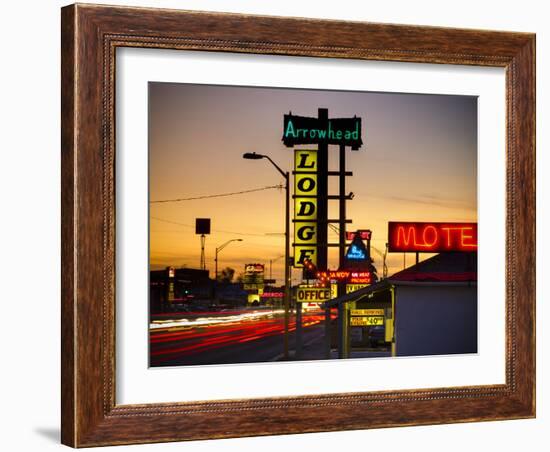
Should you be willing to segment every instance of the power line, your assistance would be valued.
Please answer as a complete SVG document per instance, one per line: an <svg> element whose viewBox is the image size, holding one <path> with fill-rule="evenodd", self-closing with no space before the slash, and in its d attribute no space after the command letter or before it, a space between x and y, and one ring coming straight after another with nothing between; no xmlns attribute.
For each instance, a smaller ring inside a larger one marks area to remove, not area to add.
<svg viewBox="0 0 550 452"><path fill-rule="evenodd" d="M230 231L222 230L213 230L213 232L218 232L225 233L242 236L248 236L263 237L265 238L269 233L264 234L252 233L246 233ZM149 218L162 222L177 225L189 228L194 228L195 226L188 224L181 223L152 216Z"/></svg>
<svg viewBox="0 0 550 452"><path fill-rule="evenodd" d="M161 203L178 202L196 200L204 199L221 197L225 197L261 191L272 189L277 189L275 188L281 189L285 187L282 185L275 185L271 186L267 186L259 188L252 189L235 192L218 194L206 195L194 197L184 198L171 199L150 201L151 204L156 203Z"/></svg>

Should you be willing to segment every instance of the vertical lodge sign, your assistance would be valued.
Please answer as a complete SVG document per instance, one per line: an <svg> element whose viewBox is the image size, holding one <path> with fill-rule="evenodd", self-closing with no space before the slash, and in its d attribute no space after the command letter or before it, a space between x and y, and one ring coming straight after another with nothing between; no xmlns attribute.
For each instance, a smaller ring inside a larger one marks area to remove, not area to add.
<svg viewBox="0 0 550 452"><path fill-rule="evenodd" d="M318 230L317 215L317 184L318 180L317 171L317 150L300 150L296 149L295 154L294 173L295 177L294 196L294 245L295 267L303 267L306 259L317 265L317 234Z"/></svg>
<svg viewBox="0 0 550 452"><path fill-rule="evenodd" d="M362 145L362 119L355 116L351 118L328 118L328 108L318 108L318 118L292 115L291 113L284 115L283 135L282 140L286 147L317 144L317 149L295 149L294 172L295 179L294 188L294 267L304 269L304 260L308 260L319 269L327 271L327 250L329 246L339 247L340 266L343 266L346 243L346 223L352 223L346 217L345 201L352 199L353 194L345 194L345 178L353 173L345 170L345 147L349 146L353 150L358 150ZM339 171L328 171L328 145L339 145ZM328 243L328 223L337 223L339 228L339 243ZM328 195L328 176L339 176L339 195ZM328 200L339 200L339 219L328 219ZM316 278L313 274L307 278Z"/></svg>

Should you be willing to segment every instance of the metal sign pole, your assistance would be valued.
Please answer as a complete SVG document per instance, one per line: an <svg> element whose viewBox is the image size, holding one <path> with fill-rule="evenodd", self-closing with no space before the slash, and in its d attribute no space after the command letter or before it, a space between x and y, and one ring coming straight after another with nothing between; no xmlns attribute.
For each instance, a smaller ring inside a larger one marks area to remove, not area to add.
<svg viewBox="0 0 550 452"><path fill-rule="evenodd" d="M339 268L342 269L344 268L346 240L346 181L345 179L346 163L345 145L340 145L339 154ZM342 305L338 315L343 317L340 322L340 345L342 349L339 354L340 359L349 357L349 323L346 306ZM346 282L342 281L338 283L338 296L344 295L346 291Z"/></svg>
<svg viewBox="0 0 550 452"><path fill-rule="evenodd" d="M326 306L325 311L325 358L330 360L331 350L331 308Z"/></svg>
<svg viewBox="0 0 550 452"><path fill-rule="evenodd" d="M301 359L302 353L302 302L296 302L296 342L295 359Z"/></svg>
<svg viewBox="0 0 550 452"><path fill-rule="evenodd" d="M285 270L284 275L285 279L284 294L284 342L283 347L284 359L287 360L289 355L289 333L290 305L291 281L290 258L290 206L289 181L290 175L288 171L285 174L285 258Z"/></svg>
<svg viewBox="0 0 550 452"><path fill-rule="evenodd" d="M346 161L345 146L340 144L339 155L339 221L339 265L341 269L344 264L346 241L346 193L345 195L346 187L346 176L345 172L346 166Z"/></svg>
<svg viewBox="0 0 550 452"><path fill-rule="evenodd" d="M318 249L317 268L324 271L328 270L328 249L327 245L328 241L328 153L328 144L325 142L319 142L317 155L318 161L318 196L317 200L318 206ZM328 109L324 108L318 108L318 118L320 124L328 124Z"/></svg>

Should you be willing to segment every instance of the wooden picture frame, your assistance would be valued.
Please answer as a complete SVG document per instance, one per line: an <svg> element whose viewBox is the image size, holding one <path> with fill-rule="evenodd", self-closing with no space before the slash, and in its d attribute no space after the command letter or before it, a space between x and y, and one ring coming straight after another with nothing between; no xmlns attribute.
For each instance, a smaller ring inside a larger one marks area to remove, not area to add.
<svg viewBox="0 0 550 452"><path fill-rule="evenodd" d="M535 38L533 34L289 18L152 9L83 5L76 4L62 8L62 440L64 444L76 447L375 428L382 427L525 418L535 417ZM119 47L137 47L410 62L502 67L506 69L506 357L506 384L499 385L459 387L197 402L180 402L140 405L116 405L115 400L115 123L115 50Z"/></svg>

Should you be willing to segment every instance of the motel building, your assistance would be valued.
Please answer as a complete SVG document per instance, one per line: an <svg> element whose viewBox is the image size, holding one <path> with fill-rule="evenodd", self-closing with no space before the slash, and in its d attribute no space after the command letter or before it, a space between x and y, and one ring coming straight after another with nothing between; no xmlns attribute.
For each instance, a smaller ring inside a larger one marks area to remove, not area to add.
<svg viewBox="0 0 550 452"><path fill-rule="evenodd" d="M477 252L444 252L411 266L385 279L351 293L332 299L324 307L337 307L342 320L338 322L338 354L341 358L360 357L368 347L371 351L375 341L378 349L387 351L387 355L398 356L409 356L477 353Z"/></svg>

